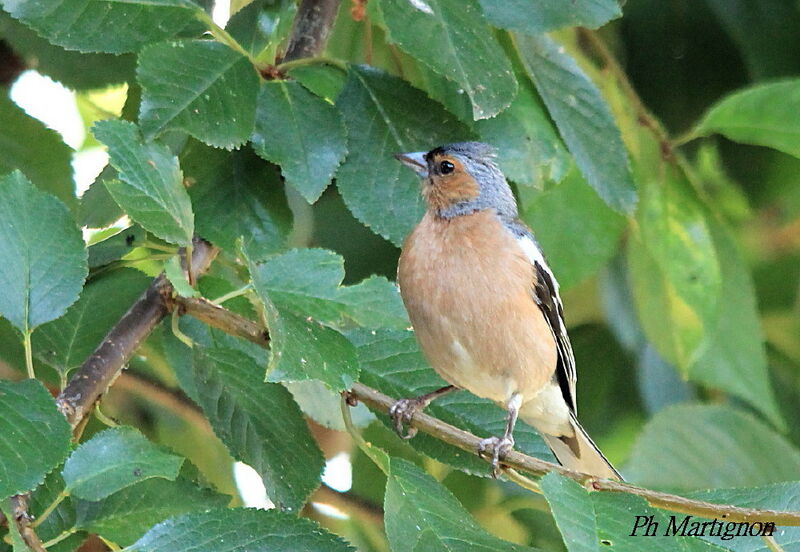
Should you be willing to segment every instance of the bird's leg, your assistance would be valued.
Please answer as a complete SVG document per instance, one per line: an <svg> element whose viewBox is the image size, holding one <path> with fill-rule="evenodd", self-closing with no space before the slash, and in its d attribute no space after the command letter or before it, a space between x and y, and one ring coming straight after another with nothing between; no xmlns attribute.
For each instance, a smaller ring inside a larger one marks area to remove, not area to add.
<svg viewBox="0 0 800 552"><path fill-rule="evenodd" d="M389 414L394 423L395 430L403 439L410 439L416 435L417 429L413 427L409 427L407 434L404 434L404 424L410 423L415 413L419 412L429 405L433 400L456 389L455 385L449 385L415 398L407 399L401 399L394 403L389 410Z"/></svg>
<svg viewBox="0 0 800 552"><path fill-rule="evenodd" d="M478 447L478 456L490 455L492 470L492 477L497 478L500 467L500 462L510 450L512 450L515 442L513 438L513 430L518 417L518 413L522 403L522 395L516 393L508 400L507 407L506 428L502 437L492 437L481 440Z"/></svg>

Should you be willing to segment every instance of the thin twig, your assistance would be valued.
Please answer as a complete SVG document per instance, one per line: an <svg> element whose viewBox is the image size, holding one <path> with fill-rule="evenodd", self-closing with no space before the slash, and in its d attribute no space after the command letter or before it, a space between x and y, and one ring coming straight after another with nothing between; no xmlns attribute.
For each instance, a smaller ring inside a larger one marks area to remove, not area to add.
<svg viewBox="0 0 800 552"><path fill-rule="evenodd" d="M31 525L32 520L27 512L28 500L28 495L18 495L11 498L13 521L23 540L30 550L34 552L47 552L38 536L35 532Z"/></svg>
<svg viewBox="0 0 800 552"><path fill-rule="evenodd" d="M211 302L204 298L175 297L175 302L180 308L179 313L187 314L211 326L245 339L263 347L267 347L269 343L269 337L267 332L251 321Z"/></svg>
<svg viewBox="0 0 800 552"><path fill-rule="evenodd" d="M503 461L506 467L537 476L553 471L577 481L590 490L627 493L643 497L653 506L671 511L713 519L717 518L732 521L748 521L773 522L777 525L800 526L800 512L793 512L755 509L710 503L634 486L629 484L592 477L512 450ZM415 413L411 422L412 426L442 441L446 442L475 455L481 438L448 424L423 412ZM256 323L224 309L220 309L216 314L215 327L232 335L246 338L264 329ZM386 413L397 400L360 383L355 383L350 391L351 395L376 410ZM507 477L521 486L534 490L536 483L516 472L509 472Z"/></svg>
<svg viewBox="0 0 800 552"><path fill-rule="evenodd" d="M150 286L111 330L94 352L73 375L68 384L56 400L58 407L75 431L97 401L119 375L128 362L138 346L170 311L173 291L172 286L162 273ZM206 242L198 239L195 244L192 260L193 272L198 275L205 272L217 253L217 249Z"/></svg>

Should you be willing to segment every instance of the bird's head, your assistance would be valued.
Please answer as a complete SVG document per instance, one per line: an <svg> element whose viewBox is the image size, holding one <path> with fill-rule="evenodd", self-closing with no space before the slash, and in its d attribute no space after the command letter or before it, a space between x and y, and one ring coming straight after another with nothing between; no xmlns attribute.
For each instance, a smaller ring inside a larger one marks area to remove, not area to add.
<svg viewBox="0 0 800 552"><path fill-rule="evenodd" d="M418 174L422 179L422 192L429 209L439 216L445 218L469 214L486 209L495 209L500 215L512 218L516 217L517 211L515 199L504 176L495 163L495 148L481 142L463 142L440 146L429 151L398 154L395 157Z"/></svg>

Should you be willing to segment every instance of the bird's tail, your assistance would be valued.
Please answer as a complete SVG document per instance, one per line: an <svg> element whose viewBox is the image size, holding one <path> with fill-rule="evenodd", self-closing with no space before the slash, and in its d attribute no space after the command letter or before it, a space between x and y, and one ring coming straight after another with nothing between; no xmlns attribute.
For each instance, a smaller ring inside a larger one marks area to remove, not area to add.
<svg viewBox="0 0 800 552"><path fill-rule="evenodd" d="M604 456L574 416L570 415L570 423L575 432L573 437L558 437L542 433L543 438L558 460L560 464L569 469L598 477L622 481L622 477Z"/></svg>

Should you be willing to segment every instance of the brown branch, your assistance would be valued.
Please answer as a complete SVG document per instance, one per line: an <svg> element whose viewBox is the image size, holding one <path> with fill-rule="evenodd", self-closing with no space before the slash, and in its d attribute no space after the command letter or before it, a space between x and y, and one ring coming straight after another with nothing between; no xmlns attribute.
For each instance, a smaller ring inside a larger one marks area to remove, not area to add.
<svg viewBox="0 0 800 552"><path fill-rule="evenodd" d="M96 402L107 390L125 367L138 346L171 310L173 287L163 274L154 279L148 288L110 331L93 353L72 376L68 384L56 400L58 408L67 419L74 430L79 427ZM199 275L204 273L217 254L218 250L206 242L196 238L193 249L192 262L192 274Z"/></svg>
<svg viewBox="0 0 800 552"><path fill-rule="evenodd" d="M340 0L301 0L293 25L286 52L281 61L286 62L307 57L314 57L320 55L324 49L331 28L337 13Z"/></svg>
<svg viewBox="0 0 800 552"><path fill-rule="evenodd" d="M535 476L542 476L549 472L554 471L578 482L591 490L627 493L643 497L653 506L671 511L708 518L717 518L733 521L748 521L773 522L777 525L800 526L800 512L752 509L711 503L647 489L624 483L595 478L512 450L503 461L507 467L526 472ZM448 443L475 455L481 438L422 412L415 414L411 422L412 426L444 442ZM216 327L233 335L246 338L264 330L256 323L220 307L216 320ZM349 393L351 397L361 401L376 410L386 413L397 400L360 383L355 383Z"/></svg>
<svg viewBox="0 0 800 552"><path fill-rule="evenodd" d="M265 348L269 346L269 336L266 331L248 319L225 309L203 298L194 298L176 297L175 302L180 308L180 313L189 315L213 327L250 341Z"/></svg>
<svg viewBox="0 0 800 552"><path fill-rule="evenodd" d="M38 536L30 525L32 520L27 511L28 499L28 495L16 495L11 498L13 522L25 543L30 550L34 552L47 552Z"/></svg>

